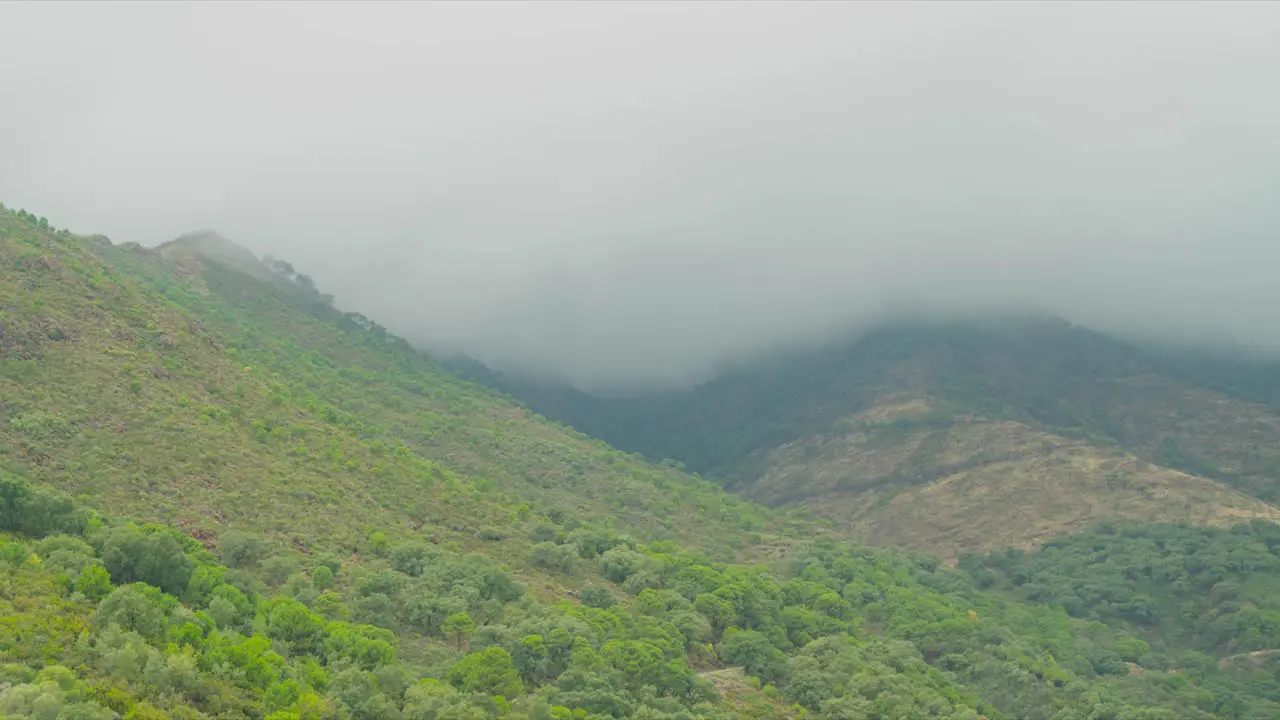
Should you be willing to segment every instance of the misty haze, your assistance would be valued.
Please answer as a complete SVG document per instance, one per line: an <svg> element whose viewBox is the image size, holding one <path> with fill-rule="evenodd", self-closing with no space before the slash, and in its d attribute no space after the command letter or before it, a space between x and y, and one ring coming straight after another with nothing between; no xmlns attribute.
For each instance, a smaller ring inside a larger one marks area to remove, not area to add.
<svg viewBox="0 0 1280 720"><path fill-rule="evenodd" d="M84 231L153 246L192 229L211 228L258 253L287 259L352 308L429 347L462 351L507 370L550 372L589 386L684 382L734 356L860 328L888 313L1047 311L1099 329L1186 341L1208 338L1268 351L1279 350L1277 263L1280 95L1272 91L1280 59L1280 10L1274 4L520 3L516 4L6 4L1 9L0 197Z"/></svg>

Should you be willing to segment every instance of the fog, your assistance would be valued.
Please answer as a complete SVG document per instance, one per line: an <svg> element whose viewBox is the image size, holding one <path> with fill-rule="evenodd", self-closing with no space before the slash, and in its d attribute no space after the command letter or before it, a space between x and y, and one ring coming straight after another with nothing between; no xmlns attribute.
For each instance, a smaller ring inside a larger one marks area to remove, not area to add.
<svg viewBox="0 0 1280 720"><path fill-rule="evenodd" d="M868 325L893 312L932 314L1045 310L1097 328L1177 341L1230 340L1266 352L1280 351L1280 5L1269 3L508 3L0 4L0 201L47 216L58 226L152 246L195 228L213 228L258 253L287 259L350 308L430 347L460 349L500 368L557 373L587 387L676 383L698 378L723 360Z"/></svg>

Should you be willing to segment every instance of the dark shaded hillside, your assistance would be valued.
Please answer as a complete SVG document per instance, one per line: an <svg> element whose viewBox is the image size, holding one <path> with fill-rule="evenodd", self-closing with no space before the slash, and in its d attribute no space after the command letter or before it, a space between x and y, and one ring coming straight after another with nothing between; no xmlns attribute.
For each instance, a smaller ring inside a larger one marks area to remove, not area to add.
<svg viewBox="0 0 1280 720"><path fill-rule="evenodd" d="M1053 319L1033 322L956 325L903 324L876 329L855 340L736 366L692 390L637 397L598 397L562 386L476 374L471 376L502 386L540 412L647 457L677 459L695 470L732 481L750 473L741 466L753 452L830 429L841 418L871 407L883 396L906 391L944 397L962 409L1064 427L1078 426L1080 419L1061 403L1066 392L1082 380L1131 373L1144 361L1129 348Z"/></svg>
<svg viewBox="0 0 1280 720"><path fill-rule="evenodd" d="M463 374L502 388L542 414L651 459L677 459L692 470L732 481L744 473L737 466L755 451L826 429L842 417L870 405L884 388L888 371L932 345L936 338L913 329L881 329L849 345L831 345L811 352L790 354L730 369L690 391L662 391L622 397L598 397L566 386L473 371ZM899 382L914 382L909 378L898 378Z"/></svg>
<svg viewBox="0 0 1280 720"><path fill-rule="evenodd" d="M778 506L800 505L837 522L846 532L883 542L904 543L950 554L967 549L1029 544L1106 519L1206 523L1275 515L1268 504L1280 496L1280 417L1267 405L1244 398L1265 398L1270 368L1138 348L1052 318L965 324L903 324L883 327L852 341L733 368L691 391L636 398L597 398L568 388L498 379L498 385L546 415L654 459L671 458L759 501ZM987 526L1012 506L1020 510L1013 521ZM1069 506L1054 501L1065 492L1077 499Z"/></svg>
<svg viewBox="0 0 1280 720"><path fill-rule="evenodd" d="M1226 356L1226 351L1199 350L1195 351L1178 351L1163 349L1153 349L1149 355L1167 371L1195 384L1247 401L1265 404L1275 411L1280 411L1280 363L1256 358Z"/></svg>

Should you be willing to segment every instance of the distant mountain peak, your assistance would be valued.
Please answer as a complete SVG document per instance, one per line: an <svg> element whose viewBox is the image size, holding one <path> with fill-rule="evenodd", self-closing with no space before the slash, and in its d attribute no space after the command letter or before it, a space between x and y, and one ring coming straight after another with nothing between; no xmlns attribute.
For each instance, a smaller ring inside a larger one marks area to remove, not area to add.
<svg viewBox="0 0 1280 720"><path fill-rule="evenodd" d="M196 269L195 265L201 259L214 261L234 268L260 279L271 279L272 272L252 251L212 230L202 230L186 233L173 240L159 246L154 250L165 258L192 270Z"/></svg>

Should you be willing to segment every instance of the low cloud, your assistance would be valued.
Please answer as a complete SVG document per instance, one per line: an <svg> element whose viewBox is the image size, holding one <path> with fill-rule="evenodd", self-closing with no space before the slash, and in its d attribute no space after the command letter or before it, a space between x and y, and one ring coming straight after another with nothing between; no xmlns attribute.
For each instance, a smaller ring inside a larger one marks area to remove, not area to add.
<svg viewBox="0 0 1280 720"><path fill-rule="evenodd" d="M1229 339L1266 352L1280 351L1280 238L1280 93L1280 7L1262 3L631 3L522 4L10 4L0 6L0 201L32 209L76 230L155 245L193 228L212 227L258 252L288 259L349 306L426 345L464 350L502 368L556 373L588 386L678 383L697 378L728 358L864 326L891 312L939 313L1046 310L1098 328L1180 341Z"/></svg>

